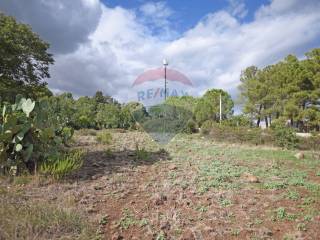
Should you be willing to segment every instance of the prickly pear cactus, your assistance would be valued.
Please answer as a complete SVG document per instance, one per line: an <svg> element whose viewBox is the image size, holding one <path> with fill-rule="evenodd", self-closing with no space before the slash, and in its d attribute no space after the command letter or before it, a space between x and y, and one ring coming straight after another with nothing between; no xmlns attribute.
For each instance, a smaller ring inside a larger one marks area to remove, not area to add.
<svg viewBox="0 0 320 240"><path fill-rule="evenodd" d="M63 129L59 123L57 117L50 113L50 109L45 99L38 102L36 102L18 95L15 104L11 105L3 105L1 110L0 125L0 167L10 173L10 169L17 168L16 174L23 168L27 169L32 173L38 164L44 161L52 154L57 154L62 143L66 141L72 137L73 131L69 129Z"/></svg>

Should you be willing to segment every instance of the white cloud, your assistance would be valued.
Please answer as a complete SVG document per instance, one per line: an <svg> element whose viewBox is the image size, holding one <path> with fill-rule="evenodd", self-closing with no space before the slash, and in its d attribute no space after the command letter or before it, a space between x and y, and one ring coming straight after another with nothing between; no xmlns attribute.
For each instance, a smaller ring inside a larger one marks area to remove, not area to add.
<svg viewBox="0 0 320 240"><path fill-rule="evenodd" d="M55 53L68 53L76 50L79 45L88 41L88 35L94 31L101 16L101 3L97 0L80 0L82 1L66 0L45 1L33 0L23 1L17 0L5 0L0 2L0 9L6 13L15 16L18 20L31 25L33 30L39 34L43 38L51 44L51 50Z"/></svg>
<svg viewBox="0 0 320 240"><path fill-rule="evenodd" d="M174 38L170 28L164 24L160 27L161 33L155 33L146 18L151 16L165 21L175 13L163 11L159 16L157 9L167 7L163 2L144 5L138 10L130 10L119 7L111 8L105 6L92 0L87 0L84 6L88 8L100 9L99 21L91 27L91 32L87 33L86 41L77 43L80 47L72 52L55 55L56 65L51 69L52 77L48 82L50 87L56 91L70 91L77 95L92 95L97 90L101 90L123 101L129 100L131 92L131 84L139 74L148 69L160 66L163 58L167 57L170 63L169 67L179 70L189 77L195 85L195 94L201 94L208 88L222 88L230 92L233 96L237 96L237 87L241 70L253 64L261 67L276 62L291 53L300 56L311 48L319 45L320 29L320 7L318 1L275 0L257 10L254 21L247 23L243 23L238 20L245 11L245 7L235 7L233 12L229 9L209 14L205 17L194 27ZM167 30L170 37L165 38L161 37ZM75 18L83 24L87 23L83 20ZM141 19L139 11L144 13ZM55 34L62 34L58 30ZM72 26L70 22L66 26Z"/></svg>
<svg viewBox="0 0 320 240"><path fill-rule="evenodd" d="M247 11L244 1L243 3L243 0L228 0L229 4L229 8L228 9L232 16L233 16L237 17L241 19L245 17L248 13L248 9Z"/></svg>

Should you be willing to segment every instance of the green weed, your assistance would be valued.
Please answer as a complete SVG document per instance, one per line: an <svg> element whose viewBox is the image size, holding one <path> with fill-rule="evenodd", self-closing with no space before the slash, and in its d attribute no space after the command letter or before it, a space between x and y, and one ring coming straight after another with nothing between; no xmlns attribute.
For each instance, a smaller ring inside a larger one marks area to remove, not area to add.
<svg viewBox="0 0 320 240"><path fill-rule="evenodd" d="M110 144L112 140L112 136L110 132L106 130L105 130L98 132L98 134L96 135L96 139L99 143L106 144L106 145Z"/></svg>
<svg viewBox="0 0 320 240"><path fill-rule="evenodd" d="M195 209L198 211L203 213L208 211L208 207L204 206L199 206Z"/></svg>
<svg viewBox="0 0 320 240"><path fill-rule="evenodd" d="M232 205L232 201L228 199L221 197L218 199L218 201L220 205L220 206L224 207L228 207L228 206Z"/></svg>
<svg viewBox="0 0 320 240"><path fill-rule="evenodd" d="M120 219L119 224L121 229L125 229L125 230L137 224L137 221L134 216L130 211L129 209L125 208L123 212L123 217Z"/></svg>
<svg viewBox="0 0 320 240"><path fill-rule="evenodd" d="M298 201L296 200L300 199L300 196L298 192L293 190L289 190L286 195L287 198L291 200Z"/></svg>
<svg viewBox="0 0 320 240"><path fill-rule="evenodd" d="M278 220L282 220L286 218L287 214L285 208L281 207L279 207L276 211L276 216Z"/></svg>
<svg viewBox="0 0 320 240"><path fill-rule="evenodd" d="M80 150L74 150L63 154L49 158L47 162L43 163L40 168L40 171L42 174L51 176L55 179L61 179L65 177L74 171L80 169L83 163L83 157L84 151Z"/></svg>
<svg viewBox="0 0 320 240"><path fill-rule="evenodd" d="M135 157L135 159L138 161L146 161L150 159L150 155L149 152L146 151L145 148L141 148L137 145L139 144L136 144L135 153L134 151Z"/></svg>

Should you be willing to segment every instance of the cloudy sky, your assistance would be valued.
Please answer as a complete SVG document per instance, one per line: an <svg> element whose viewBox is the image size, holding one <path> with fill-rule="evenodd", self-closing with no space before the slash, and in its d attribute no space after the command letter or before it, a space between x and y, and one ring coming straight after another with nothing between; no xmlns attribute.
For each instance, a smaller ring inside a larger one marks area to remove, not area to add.
<svg viewBox="0 0 320 240"><path fill-rule="evenodd" d="M0 0L0 10L9 15L15 16L18 20L31 25L34 31L51 44L50 52L54 53L55 63L51 68L51 77L48 81L50 89L55 92L71 91L75 96L92 95L99 89L121 101L128 101L128 93L136 77L146 70L161 66L162 58L168 58L171 68L178 70L188 76L194 82L194 95L200 95L209 88L221 88L229 92L236 99L241 70L251 65L262 67L277 61L292 53L301 58L306 51L320 46L320 0L275 0L271 1L215 0L171 0L166 1L120 0Z"/></svg>

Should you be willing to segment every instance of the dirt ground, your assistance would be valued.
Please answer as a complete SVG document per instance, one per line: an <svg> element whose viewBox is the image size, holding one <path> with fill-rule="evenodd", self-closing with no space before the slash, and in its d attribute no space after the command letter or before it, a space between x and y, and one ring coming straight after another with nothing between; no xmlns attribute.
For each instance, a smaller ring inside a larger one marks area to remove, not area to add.
<svg viewBox="0 0 320 240"><path fill-rule="evenodd" d="M136 132L112 132L113 144L106 145L98 143L95 136L77 133L74 148L84 149L86 153L83 167L69 179L62 182L48 181L40 184L33 181L25 184L10 186L12 191L18 191L34 201L35 199L58 205L79 212L85 216L86 220L96 226L97 234L90 239L154 239L158 240L179 239L189 240L222 239L320 239L320 161L316 153L304 152L304 159L298 159L294 156L297 152L271 148L262 148L218 143L195 134L176 136L167 146L158 146L146 133ZM2 181L1 185L8 187L8 183ZM61 239L53 233L52 239Z"/></svg>

